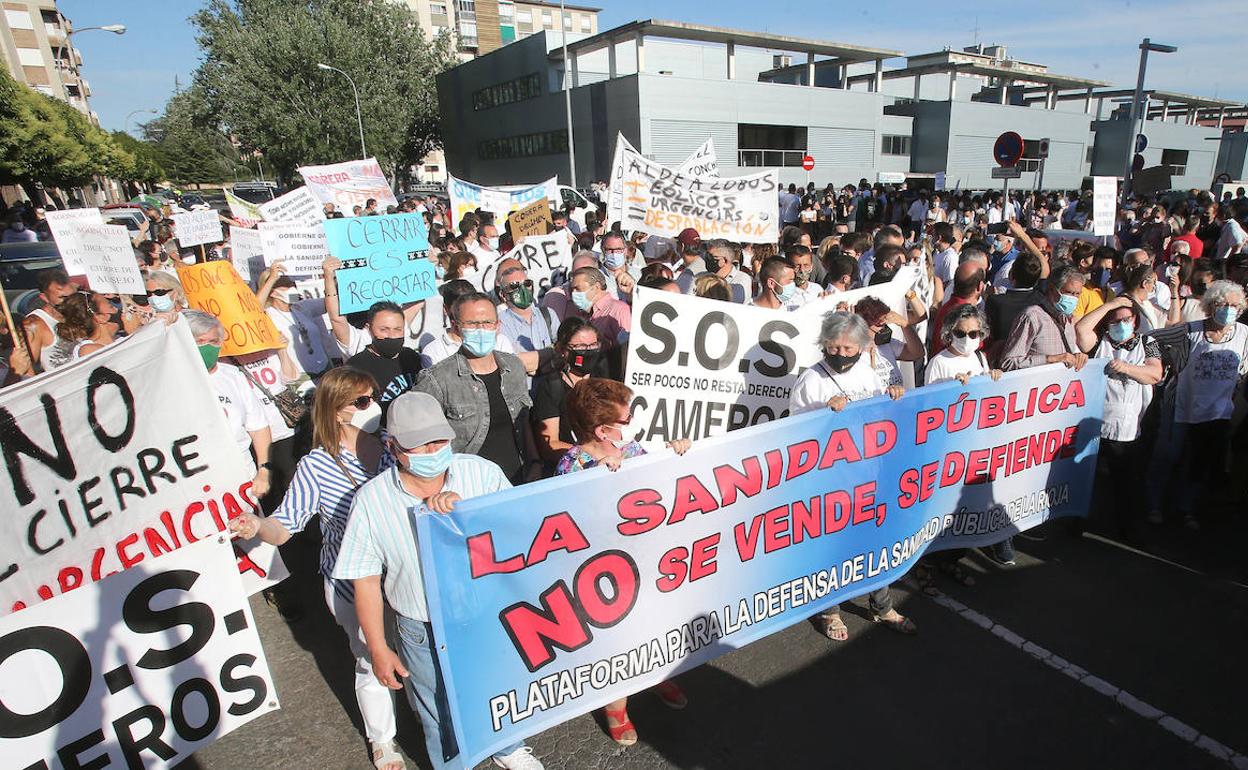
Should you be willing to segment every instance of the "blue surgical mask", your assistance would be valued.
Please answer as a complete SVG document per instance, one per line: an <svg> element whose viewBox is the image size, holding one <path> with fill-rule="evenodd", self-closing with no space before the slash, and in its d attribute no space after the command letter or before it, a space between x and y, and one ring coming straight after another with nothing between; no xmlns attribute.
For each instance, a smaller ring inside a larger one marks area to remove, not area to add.
<svg viewBox="0 0 1248 770"><path fill-rule="evenodd" d="M453 459L452 446L448 443L436 451L428 454L409 454L407 458L408 470L415 475L424 478L433 478L438 476L448 469Z"/></svg>
<svg viewBox="0 0 1248 770"><path fill-rule="evenodd" d="M1116 343L1122 343L1132 336L1134 332L1134 326L1132 322L1128 320L1125 320L1108 325L1107 333L1111 340Z"/></svg>
<svg viewBox="0 0 1248 770"><path fill-rule="evenodd" d="M446 276L446 269L442 265L438 264L439 265L435 265L435 275L438 280L443 280Z"/></svg>
<svg viewBox="0 0 1248 770"><path fill-rule="evenodd" d="M777 284L776 297L781 304L786 304L794 297L797 288L795 282L787 284Z"/></svg>
<svg viewBox="0 0 1248 770"><path fill-rule="evenodd" d="M462 335L463 341L462 345L469 355L475 358L483 357L492 354L496 345L497 332L493 330L471 328L463 330Z"/></svg>
<svg viewBox="0 0 1248 770"><path fill-rule="evenodd" d="M626 255L621 253L616 253L606 252L603 257L603 264L610 270L617 270L624 266L626 262Z"/></svg>
<svg viewBox="0 0 1248 770"><path fill-rule="evenodd" d="M576 307L583 312L588 312L592 309L592 304L588 297L587 292L573 291L572 294L572 300Z"/></svg>
<svg viewBox="0 0 1248 770"><path fill-rule="evenodd" d="M174 302L172 298L168 293L163 295L152 295L149 299L149 303L153 310L157 312L168 312L174 309Z"/></svg>
<svg viewBox="0 0 1248 770"><path fill-rule="evenodd" d="M1214 318L1220 326L1228 326L1233 324L1237 321L1239 314L1238 308L1234 306L1224 306L1215 310Z"/></svg>
<svg viewBox="0 0 1248 770"><path fill-rule="evenodd" d="M1065 294L1061 294L1058 299L1054 304L1059 313L1066 316L1073 315L1078 304L1078 298Z"/></svg>

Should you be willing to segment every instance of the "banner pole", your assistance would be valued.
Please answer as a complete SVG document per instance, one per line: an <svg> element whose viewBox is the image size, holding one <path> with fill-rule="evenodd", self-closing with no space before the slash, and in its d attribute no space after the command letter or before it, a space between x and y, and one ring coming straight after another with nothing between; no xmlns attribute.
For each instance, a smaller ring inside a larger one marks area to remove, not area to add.
<svg viewBox="0 0 1248 770"><path fill-rule="evenodd" d="M199 244L200 255L201 259L200 258L200 263L207 262L206 251L204 244Z"/></svg>
<svg viewBox="0 0 1248 770"><path fill-rule="evenodd" d="M5 319L16 346L29 357L30 352L24 337L24 330L19 328L15 323L2 285L0 285L0 308L2 308ZM31 364L33 370L34 362L32 359Z"/></svg>

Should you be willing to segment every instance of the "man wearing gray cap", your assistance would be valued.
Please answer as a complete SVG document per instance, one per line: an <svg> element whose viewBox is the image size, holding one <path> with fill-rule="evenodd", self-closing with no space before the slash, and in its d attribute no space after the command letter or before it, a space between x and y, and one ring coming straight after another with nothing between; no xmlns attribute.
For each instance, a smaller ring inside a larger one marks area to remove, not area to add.
<svg viewBox="0 0 1248 770"><path fill-rule="evenodd" d="M451 725L446 691L438 666L426 600L413 521L414 516L447 514L460 499L484 495L512 486L497 465L476 455L453 454L450 443L455 435L436 399L425 392L407 392L392 401L386 417L388 447L397 464L362 485L356 493L334 571L334 578L353 581L358 617L378 680L391 689L405 688L410 702L421 720L432 767L451 767L459 752ZM542 765L521 742L496 753L492 761L500 767L521 770L542 770ZM396 613L400 654L392 650L386 638L382 597Z"/></svg>

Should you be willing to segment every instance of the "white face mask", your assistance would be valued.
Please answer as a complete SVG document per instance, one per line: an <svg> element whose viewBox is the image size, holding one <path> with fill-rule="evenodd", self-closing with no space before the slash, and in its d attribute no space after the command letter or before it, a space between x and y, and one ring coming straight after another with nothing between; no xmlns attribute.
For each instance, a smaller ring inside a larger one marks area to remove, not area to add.
<svg viewBox="0 0 1248 770"><path fill-rule="evenodd" d="M372 401L365 409L356 411L352 416L348 423L366 433L376 433L380 426L382 411L380 406L376 401Z"/></svg>
<svg viewBox="0 0 1248 770"><path fill-rule="evenodd" d="M958 353L962 355L968 355L974 352L978 348L980 340L977 338L974 339L969 337L952 337L950 346Z"/></svg>
<svg viewBox="0 0 1248 770"><path fill-rule="evenodd" d="M490 238L486 238L487 248L491 251L497 251L499 247L500 239L497 237Z"/></svg>

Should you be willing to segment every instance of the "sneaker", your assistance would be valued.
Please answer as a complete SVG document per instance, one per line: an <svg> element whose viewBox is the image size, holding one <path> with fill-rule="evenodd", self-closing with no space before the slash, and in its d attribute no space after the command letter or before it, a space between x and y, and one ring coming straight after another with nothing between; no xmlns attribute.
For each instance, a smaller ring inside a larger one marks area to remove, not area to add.
<svg viewBox="0 0 1248 770"><path fill-rule="evenodd" d="M494 764L507 770L544 770L544 766L537 758L532 755L532 748L528 746L522 746L508 755L497 755L492 758Z"/></svg>
<svg viewBox="0 0 1248 770"><path fill-rule="evenodd" d="M1012 543L1012 538L1008 538L989 547L984 553L993 561L1004 566L1015 566L1015 552Z"/></svg>

